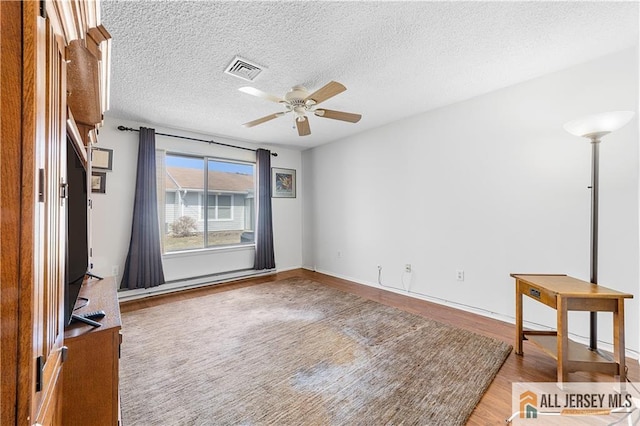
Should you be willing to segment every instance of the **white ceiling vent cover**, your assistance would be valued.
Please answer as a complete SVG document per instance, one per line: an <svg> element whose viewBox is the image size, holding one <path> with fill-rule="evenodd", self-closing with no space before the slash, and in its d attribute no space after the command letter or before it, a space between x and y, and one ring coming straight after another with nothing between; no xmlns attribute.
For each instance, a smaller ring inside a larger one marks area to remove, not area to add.
<svg viewBox="0 0 640 426"><path fill-rule="evenodd" d="M224 73L249 81L254 81L257 77L262 71L262 67L243 58L236 56L226 69Z"/></svg>

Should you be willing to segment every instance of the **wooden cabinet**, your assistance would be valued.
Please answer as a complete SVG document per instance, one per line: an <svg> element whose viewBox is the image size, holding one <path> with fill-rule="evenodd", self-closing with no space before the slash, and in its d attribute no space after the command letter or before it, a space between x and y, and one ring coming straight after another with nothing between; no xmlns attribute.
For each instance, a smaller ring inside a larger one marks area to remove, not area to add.
<svg viewBox="0 0 640 426"><path fill-rule="evenodd" d="M90 301L86 307L76 310L77 314L99 310L105 310L106 316L99 321L103 326L95 328L80 322L74 322L65 331L65 344L68 349L63 371L63 400L62 417L64 425L118 425L119 409L118 384L121 322L117 294L117 284L113 276L102 280L90 279L84 283L79 296ZM81 299L78 304L84 303Z"/></svg>
<svg viewBox="0 0 640 426"><path fill-rule="evenodd" d="M47 1L0 2L0 308L0 425L55 425L66 424L62 418L61 372L63 368L64 340L64 309L66 234L65 186L66 180L66 142L70 103L68 82L72 82L77 100L91 92L95 98L87 101L91 106L89 113L75 111L84 121L85 134L79 133L85 144L102 120L107 62L103 50L108 48L108 34L96 21L99 2L79 0ZM91 51L94 63L92 77L82 83L75 77L84 65L73 54L83 54L85 49ZM92 84L95 90L82 90L85 84Z"/></svg>

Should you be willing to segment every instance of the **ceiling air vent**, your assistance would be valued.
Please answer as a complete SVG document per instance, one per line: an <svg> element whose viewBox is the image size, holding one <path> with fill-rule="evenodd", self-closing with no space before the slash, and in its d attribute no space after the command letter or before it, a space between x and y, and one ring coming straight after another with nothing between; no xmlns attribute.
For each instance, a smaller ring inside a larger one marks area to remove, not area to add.
<svg viewBox="0 0 640 426"><path fill-rule="evenodd" d="M233 61L229 65L224 72L226 73L244 80L250 81L254 81L258 75L262 72L262 68L258 65L240 57L235 57Z"/></svg>

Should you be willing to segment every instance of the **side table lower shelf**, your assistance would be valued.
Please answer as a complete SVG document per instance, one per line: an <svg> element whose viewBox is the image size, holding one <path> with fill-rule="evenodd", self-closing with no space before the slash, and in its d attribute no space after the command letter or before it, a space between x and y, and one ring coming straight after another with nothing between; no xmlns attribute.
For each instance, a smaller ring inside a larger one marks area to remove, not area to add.
<svg viewBox="0 0 640 426"><path fill-rule="evenodd" d="M570 339L567 339L568 348L566 364L567 372L586 371L597 372L614 375L618 374L618 363L607 358L597 351L592 351L587 347ZM541 349L556 360L558 360L557 347L557 335L549 333L542 334L534 331L528 331L524 330L523 334L526 339Z"/></svg>

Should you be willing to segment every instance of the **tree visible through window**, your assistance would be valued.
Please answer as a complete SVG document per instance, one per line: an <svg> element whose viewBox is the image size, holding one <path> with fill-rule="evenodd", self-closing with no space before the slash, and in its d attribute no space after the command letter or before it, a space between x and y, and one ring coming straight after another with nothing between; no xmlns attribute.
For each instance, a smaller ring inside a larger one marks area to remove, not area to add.
<svg viewBox="0 0 640 426"><path fill-rule="evenodd" d="M170 252L254 243L255 186L254 175L255 164L219 160L205 157L197 157L174 154L165 154L164 178L160 180L164 187L164 252Z"/></svg>

